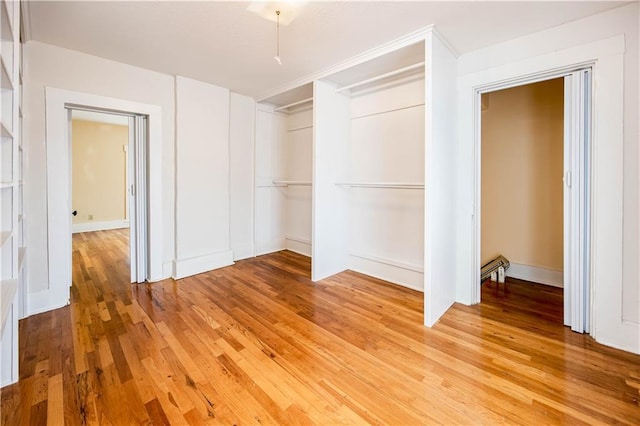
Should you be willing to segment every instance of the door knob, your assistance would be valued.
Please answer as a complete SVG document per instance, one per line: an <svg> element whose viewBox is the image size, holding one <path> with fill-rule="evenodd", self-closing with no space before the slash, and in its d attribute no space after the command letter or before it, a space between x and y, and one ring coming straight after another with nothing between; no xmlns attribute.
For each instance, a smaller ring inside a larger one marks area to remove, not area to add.
<svg viewBox="0 0 640 426"><path fill-rule="evenodd" d="M74 210L72 213L73 216L77 216L78 213L77 210Z"/></svg>

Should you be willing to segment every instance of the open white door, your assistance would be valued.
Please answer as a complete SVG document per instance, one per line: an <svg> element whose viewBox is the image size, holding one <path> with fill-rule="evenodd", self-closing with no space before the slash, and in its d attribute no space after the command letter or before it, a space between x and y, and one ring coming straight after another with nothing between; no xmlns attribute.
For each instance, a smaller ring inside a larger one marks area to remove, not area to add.
<svg viewBox="0 0 640 426"><path fill-rule="evenodd" d="M589 151L591 132L591 69L576 71L565 76L564 137L564 298L564 323L574 331L582 333L589 332L590 316L589 277L590 223L589 212L590 208L589 189L590 160Z"/></svg>
<svg viewBox="0 0 640 426"><path fill-rule="evenodd" d="M129 135L128 162L129 184L127 190L129 198L130 246L131 283L143 283L148 279L147 248L147 195L146 154L147 120L146 116L131 116L129 122Z"/></svg>

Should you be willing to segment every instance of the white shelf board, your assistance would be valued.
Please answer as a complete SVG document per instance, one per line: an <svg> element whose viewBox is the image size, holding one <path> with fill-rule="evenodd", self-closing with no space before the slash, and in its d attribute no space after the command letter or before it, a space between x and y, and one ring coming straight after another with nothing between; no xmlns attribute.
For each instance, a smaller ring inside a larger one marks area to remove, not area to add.
<svg viewBox="0 0 640 426"><path fill-rule="evenodd" d="M4 327L10 312L13 301L14 301L18 286L18 279L9 279L0 281L0 310L1 326L0 330L4 330Z"/></svg>
<svg viewBox="0 0 640 426"><path fill-rule="evenodd" d="M18 271L21 271L24 265L24 261L26 256L26 247L19 247L18 250Z"/></svg>
<svg viewBox="0 0 640 426"><path fill-rule="evenodd" d="M10 231L1 231L0 234L0 247L4 247L4 246L10 239L12 235L12 232Z"/></svg>
<svg viewBox="0 0 640 426"><path fill-rule="evenodd" d="M15 186L15 182L9 181L1 181L0 184L0 189L11 188Z"/></svg>

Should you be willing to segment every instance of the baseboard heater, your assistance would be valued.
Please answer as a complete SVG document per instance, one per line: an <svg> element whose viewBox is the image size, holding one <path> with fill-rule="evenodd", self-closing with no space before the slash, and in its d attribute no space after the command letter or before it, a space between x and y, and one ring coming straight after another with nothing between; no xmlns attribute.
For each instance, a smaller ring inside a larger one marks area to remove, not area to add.
<svg viewBox="0 0 640 426"><path fill-rule="evenodd" d="M498 271L502 267L505 272L509 268L510 264L509 260L504 257L504 256L500 255L488 262L481 267L481 282L483 282L487 279L491 277L491 274Z"/></svg>

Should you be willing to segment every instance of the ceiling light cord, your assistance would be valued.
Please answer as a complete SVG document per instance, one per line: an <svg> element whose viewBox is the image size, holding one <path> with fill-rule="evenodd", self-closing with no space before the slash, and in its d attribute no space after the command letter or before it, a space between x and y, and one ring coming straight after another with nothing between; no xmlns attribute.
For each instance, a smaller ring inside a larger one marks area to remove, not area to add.
<svg viewBox="0 0 640 426"><path fill-rule="evenodd" d="M274 58L278 64L282 64L280 56L280 49L279 51L280 45L279 36L280 28L279 19L280 15L280 11L278 10L276 11L277 21L277 25L276 30L277 28L276 35L276 42L277 40L276 47L276 55Z"/></svg>

